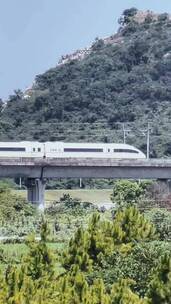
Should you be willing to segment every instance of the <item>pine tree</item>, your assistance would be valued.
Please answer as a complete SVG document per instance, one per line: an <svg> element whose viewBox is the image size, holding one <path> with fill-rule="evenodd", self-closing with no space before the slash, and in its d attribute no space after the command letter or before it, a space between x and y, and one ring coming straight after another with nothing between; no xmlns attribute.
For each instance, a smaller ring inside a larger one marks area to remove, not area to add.
<svg viewBox="0 0 171 304"><path fill-rule="evenodd" d="M98 263L102 255L110 254L114 249L114 246L112 238L112 223L108 221L101 221L100 219L100 215L96 213L94 213L88 227L88 231L90 240L90 244L88 252L90 256L94 263Z"/></svg>
<svg viewBox="0 0 171 304"><path fill-rule="evenodd" d="M100 214L94 213L89 223L87 230L83 230L83 228L79 228L76 232L74 237L70 241L68 249L64 252L63 257L63 265L68 271L72 265L78 265L81 271L91 271L93 264L98 262L99 255L111 251L112 240L111 235L111 224L108 222L100 222Z"/></svg>
<svg viewBox="0 0 171 304"><path fill-rule="evenodd" d="M90 303L97 304L101 304L101 303L105 304L109 304L111 303L110 296L111 295L107 294L106 289L104 285L104 283L102 279L98 279L94 281L93 284L90 288L89 296L87 300L88 301L84 303L87 304L92 304Z"/></svg>
<svg viewBox="0 0 171 304"><path fill-rule="evenodd" d="M51 250L48 248L46 242L49 231L48 227L47 222L43 220L41 228L41 240L38 242L36 242L34 235L32 235L28 238L26 243L29 248L29 253L24 260L24 263L27 269L27 274L29 277L30 275L33 280L37 280L41 279L41 281L44 277L49 280L53 277L54 273L54 257Z"/></svg>
<svg viewBox="0 0 171 304"><path fill-rule="evenodd" d="M0 275L0 304L4 304L6 301L7 292L7 288L4 277L1 272Z"/></svg>
<svg viewBox="0 0 171 304"><path fill-rule="evenodd" d="M31 237L27 240L27 244L29 247L29 252L26 257L22 261L20 267L9 266L6 271L5 276L5 282L3 286L3 291L5 292L6 302L8 304L44 304L46 300L48 304L51 304L55 294L56 284L54 272L54 258L52 252L48 248L46 244L47 237L48 231L47 223L43 221L41 232L41 240L37 243L34 236L29 236Z"/></svg>
<svg viewBox="0 0 171 304"><path fill-rule="evenodd" d="M155 233L155 229L153 225L145 219L143 215L139 212L137 208L132 206L133 207L128 207L122 210L118 210L115 216L113 223L108 221L100 221L100 215L95 213L90 221L88 228L84 231L83 228L79 228L76 232L74 237L70 241L68 249L64 252L62 261L63 265L67 270L71 269L72 265L78 265L81 271L90 271L93 265L98 264L100 261L102 256L111 254L115 250L119 250L123 252L127 252L131 250L132 246L137 242L144 241L148 241L156 237Z"/></svg>
<svg viewBox="0 0 171 304"><path fill-rule="evenodd" d="M30 236L26 242L29 248L28 254L23 258L20 266L9 266L6 270L4 279L0 284L0 292L2 289L2 294L0 294L0 304L4 303L9 304L102 304L136 304L145 304L146 300L141 299L130 289L130 281L126 280L122 280L113 285L112 289L106 288L102 279L97 279L92 282L87 279L87 275L94 266L99 267L101 257L107 255L114 251L130 250L135 242L147 241L155 237L155 232L154 228L135 207L130 207L117 211L114 221L100 221L100 215L96 213L92 216L87 229L79 228L76 232L62 258L66 271L59 278L55 273L55 260L51 251L47 246L47 239L49 231L47 222L43 219L41 230L41 240L36 242L35 235ZM168 301L170 296L170 260L165 259L158 272L151 284L151 288L149 292L149 303L164 304L171 302L155 302L157 298L162 297Z"/></svg>
<svg viewBox="0 0 171 304"><path fill-rule="evenodd" d="M154 275L150 285L149 290L147 294L150 300L149 301L150 304L170 304L171 302L171 257L167 255L164 255L161 259L160 263Z"/></svg>
<svg viewBox="0 0 171 304"><path fill-rule="evenodd" d="M82 272L80 272L78 267L76 266L69 272L60 279L57 288L58 290L57 301L62 304L66 304L70 303L77 304L81 304L88 297L87 293L88 289L88 285L86 281L85 276Z"/></svg>
<svg viewBox="0 0 171 304"><path fill-rule="evenodd" d="M6 293L6 303L9 304L21 304L19 303L25 304L30 303L29 300L33 295L35 292L34 285L31 279L26 276L25 272L25 268L22 264L21 267L18 268L14 266L10 266L6 269L5 276L5 282L4 289Z"/></svg>
<svg viewBox="0 0 171 304"><path fill-rule="evenodd" d="M126 208L122 210L118 210L115 216L115 218L113 222L112 232L112 236L115 244L118 245L124 246L126 244L142 241L148 241L154 239L156 236L155 229L153 225L147 220L145 219L144 215L141 214L136 207L132 206Z"/></svg>
<svg viewBox="0 0 171 304"><path fill-rule="evenodd" d="M90 241L89 234L88 232L83 230L83 228L79 228L76 232L74 237L70 240L68 249L64 252L63 257L63 265L66 269L70 269L71 266L75 264L79 266L80 270L85 271L90 270L92 266L92 262L93 262L90 258L88 252L88 250L90 246Z"/></svg>
<svg viewBox="0 0 171 304"><path fill-rule="evenodd" d="M139 296L132 292L131 288L130 290L130 284L131 286L134 282L130 280L121 280L120 282L113 284L112 290L111 293L111 304L145 304L147 303L146 300L140 299Z"/></svg>

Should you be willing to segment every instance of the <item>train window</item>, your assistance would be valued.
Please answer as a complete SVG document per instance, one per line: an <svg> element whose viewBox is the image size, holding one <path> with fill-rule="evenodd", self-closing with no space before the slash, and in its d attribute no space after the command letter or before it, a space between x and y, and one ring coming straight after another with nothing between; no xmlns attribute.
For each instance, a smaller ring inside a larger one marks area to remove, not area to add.
<svg viewBox="0 0 171 304"><path fill-rule="evenodd" d="M110 152L110 149L108 149L108 152Z"/></svg>
<svg viewBox="0 0 171 304"><path fill-rule="evenodd" d="M13 152L23 152L27 150L23 147L0 147L0 151Z"/></svg>
<svg viewBox="0 0 171 304"><path fill-rule="evenodd" d="M37 151L35 150L37 149L33 148L33 152Z"/></svg>
<svg viewBox="0 0 171 304"><path fill-rule="evenodd" d="M41 148L38 148L38 152L41 152Z"/></svg>
<svg viewBox="0 0 171 304"><path fill-rule="evenodd" d="M64 148L64 152L103 152L103 149L99 148Z"/></svg>
<svg viewBox="0 0 171 304"><path fill-rule="evenodd" d="M134 153L138 154L139 152L135 150L127 149L114 149L113 152L120 153Z"/></svg>

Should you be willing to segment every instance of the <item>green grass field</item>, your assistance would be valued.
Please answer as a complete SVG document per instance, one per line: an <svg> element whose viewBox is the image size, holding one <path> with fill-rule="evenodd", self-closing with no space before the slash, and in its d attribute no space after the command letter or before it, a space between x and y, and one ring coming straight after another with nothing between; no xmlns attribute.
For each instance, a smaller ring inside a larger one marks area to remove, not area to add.
<svg viewBox="0 0 171 304"><path fill-rule="evenodd" d="M0 271L5 271L6 267L7 269L8 264L20 264L21 262L22 257L27 256L25 255L29 252L29 248L28 248L25 243L17 244L4 244L0 243L0 252L2 256L2 254L1 250L3 251L3 255L8 263L5 262L1 263L3 262L1 260L0 267ZM64 249L65 245L64 243L47 243L47 245L55 254L56 250L59 250ZM63 271L63 269L58 261L56 261L56 270L58 274L61 274Z"/></svg>
<svg viewBox="0 0 171 304"><path fill-rule="evenodd" d="M111 202L110 197L112 190L110 189L80 189L76 190L46 190L45 197L46 202L54 201L58 201L63 195L64 194L68 194L73 198L78 198L82 201L91 202L97 204L105 203L109 203ZM18 195L21 195L25 199L27 194L25 190L12 190L12 192Z"/></svg>
<svg viewBox="0 0 171 304"><path fill-rule="evenodd" d="M25 243L18 244L16 243L4 244L0 243L0 249L4 249L3 250L5 254L8 258L11 257L20 257L28 252L28 248L25 244ZM59 243L55 242L57 243L47 243L48 247L52 249L52 250L56 250L63 249L64 245L63 243Z"/></svg>

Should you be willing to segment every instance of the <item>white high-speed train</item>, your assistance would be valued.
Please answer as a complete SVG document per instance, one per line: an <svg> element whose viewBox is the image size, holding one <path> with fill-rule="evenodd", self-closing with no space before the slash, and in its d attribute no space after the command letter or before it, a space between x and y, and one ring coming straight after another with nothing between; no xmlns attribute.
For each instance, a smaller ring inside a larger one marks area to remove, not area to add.
<svg viewBox="0 0 171 304"><path fill-rule="evenodd" d="M144 159L146 158L145 154L136 148L130 145L125 144L113 143L75 143L53 142L47 142L43 143L31 141L21 141L19 142L0 142L0 158L5 158L12 157L10 158L20 157L25 158L23 157L44 158L81 158L79 157L86 158L101 158L124 159Z"/></svg>

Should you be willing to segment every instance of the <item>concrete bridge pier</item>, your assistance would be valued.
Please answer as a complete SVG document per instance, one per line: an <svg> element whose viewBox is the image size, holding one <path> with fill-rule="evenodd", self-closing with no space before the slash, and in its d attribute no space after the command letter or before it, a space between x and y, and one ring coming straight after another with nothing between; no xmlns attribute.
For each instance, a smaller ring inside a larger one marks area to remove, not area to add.
<svg viewBox="0 0 171 304"><path fill-rule="evenodd" d="M44 209L45 197L45 192L46 180L44 179L32 178L28 178L27 181L27 191L28 189L27 195L27 199L28 201L33 203L38 204L38 205L40 209Z"/></svg>

